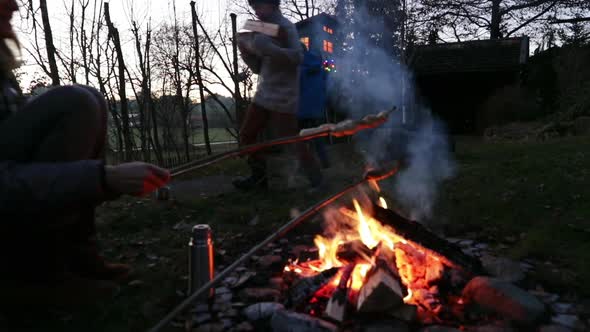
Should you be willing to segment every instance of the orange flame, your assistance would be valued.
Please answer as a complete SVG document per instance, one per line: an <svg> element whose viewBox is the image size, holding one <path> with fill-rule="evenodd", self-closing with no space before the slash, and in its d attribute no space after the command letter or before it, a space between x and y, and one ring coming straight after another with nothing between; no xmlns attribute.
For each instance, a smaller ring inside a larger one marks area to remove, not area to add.
<svg viewBox="0 0 590 332"><path fill-rule="evenodd" d="M412 290L408 288L408 293L403 299L404 303L409 303L412 298Z"/></svg>
<svg viewBox="0 0 590 332"><path fill-rule="evenodd" d="M418 248L414 248L412 244L396 233L392 228L365 214L358 201L353 199L354 211L347 208L342 208L337 211L343 217L338 219L339 224L336 229L336 235L330 238L318 235L314 238L314 242L318 250L318 260L305 262L300 264L296 262L284 268L286 272L293 271L301 275L309 276L334 267L342 267L349 263L338 258L338 250L342 244L359 240L369 249L375 249L379 244L395 252L395 261L402 283L408 287L408 294L403 300L407 303L413 303L417 300L412 296L419 296L418 288L413 289L415 280L419 277L417 271L423 271L426 267L425 261L415 261L414 257L405 254L405 250L412 250L422 257L425 253ZM348 282L349 289L353 291L359 291L364 283L367 274L374 265L370 257L364 257L366 262L357 263ZM343 271L339 271L329 283L331 287L338 287ZM380 196L379 203L382 207L387 208L387 203L384 198ZM433 257L436 262L440 262L437 257ZM359 253L362 258L364 255Z"/></svg>
<svg viewBox="0 0 590 332"><path fill-rule="evenodd" d="M333 239L327 239L319 235L318 234L314 240L315 245L318 249L318 254L321 265L317 267L311 267L319 272L335 267L340 267L344 265L337 257L337 253L339 245L342 244L338 236Z"/></svg>
<svg viewBox="0 0 590 332"><path fill-rule="evenodd" d="M371 267L371 264L357 264L354 269L352 273L351 279L352 279L350 288L354 291L359 291L363 284L367 273L368 273Z"/></svg>
<svg viewBox="0 0 590 332"><path fill-rule="evenodd" d="M358 226L357 226L361 241L370 249L371 249L377 246L379 242L375 239L369 225L366 220L358 202L355 198L353 204L357 213L358 217Z"/></svg>

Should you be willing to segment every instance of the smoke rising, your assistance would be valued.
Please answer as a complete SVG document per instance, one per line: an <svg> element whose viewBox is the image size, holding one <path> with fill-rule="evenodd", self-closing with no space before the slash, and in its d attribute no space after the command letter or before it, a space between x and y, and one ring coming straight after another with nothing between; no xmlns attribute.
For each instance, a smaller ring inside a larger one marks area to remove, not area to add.
<svg viewBox="0 0 590 332"><path fill-rule="evenodd" d="M441 122L430 116L418 128L407 144L407 156L408 168L400 172L394 182L395 195L412 220L427 220L433 217L433 212L440 187L443 181L453 176L455 172L456 165L450 154L450 149L444 128Z"/></svg>
<svg viewBox="0 0 590 332"><path fill-rule="evenodd" d="M389 161L403 159L408 166L396 176L394 181L387 181L394 187L387 191L395 194L396 203L407 216L415 220L423 221L431 219L441 183L454 174L455 164L450 153L445 125L425 108L419 105L412 73L400 60L396 55L395 38L389 38L382 20L376 19L363 8L357 8L352 15L351 24L343 24L341 34L345 39L343 43L344 52L335 58L339 71L330 77L329 92L332 105L348 117L357 119L367 114L390 109L395 106L397 109L390 117L384 128L361 133L354 138L355 145L365 158L366 162L369 166L378 166Z"/></svg>

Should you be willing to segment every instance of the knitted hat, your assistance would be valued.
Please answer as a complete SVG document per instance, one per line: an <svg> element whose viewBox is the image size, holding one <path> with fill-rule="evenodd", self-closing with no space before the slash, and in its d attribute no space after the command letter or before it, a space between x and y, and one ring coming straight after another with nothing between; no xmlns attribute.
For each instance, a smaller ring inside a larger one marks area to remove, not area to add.
<svg viewBox="0 0 590 332"><path fill-rule="evenodd" d="M263 4L261 3L272 4L278 6L280 5L280 0L248 0L249 5L252 6L255 4Z"/></svg>

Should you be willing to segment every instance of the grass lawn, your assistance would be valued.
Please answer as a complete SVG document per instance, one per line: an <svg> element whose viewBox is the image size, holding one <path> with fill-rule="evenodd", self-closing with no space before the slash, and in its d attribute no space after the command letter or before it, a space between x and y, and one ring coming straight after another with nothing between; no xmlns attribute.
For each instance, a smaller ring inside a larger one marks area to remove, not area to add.
<svg viewBox="0 0 590 332"><path fill-rule="evenodd" d="M490 243L496 243L504 254L517 258L533 258L539 261L536 277L550 286L570 288L590 295L590 246L590 141L587 137L558 140L545 143L507 143L479 144L471 142L459 142L457 157L461 167L457 177L446 185L440 207L440 213L447 216L449 222L446 226L449 233L466 234Z"/></svg>
<svg viewBox="0 0 590 332"><path fill-rule="evenodd" d="M224 128L208 128L210 142L216 142L235 141L235 138ZM192 129L189 134L189 142L195 144L199 144L204 143L204 129ZM136 146L141 146L140 138L140 134L137 129L133 128L132 131L132 137L134 142ZM174 135L177 139L179 147L182 145L182 129L173 129ZM117 138L111 135L109 138L110 145L116 148L117 144ZM160 135L164 135L162 129L160 129Z"/></svg>
<svg viewBox="0 0 590 332"><path fill-rule="evenodd" d="M235 141L235 138L224 128L209 128L209 136L210 142L218 142ZM202 129L197 129L192 131L191 137L189 140L195 144L204 143L204 134Z"/></svg>
<svg viewBox="0 0 590 332"><path fill-rule="evenodd" d="M590 296L590 257L590 140L586 138L573 138L543 143L485 143L472 140L458 141L456 154L460 167L457 177L445 184L437 214L447 221L443 227L448 235L464 237L490 243L499 253L516 258L532 258L538 265L535 277L553 291L574 290ZM99 209L98 226L105 253L109 258L130 263L137 269L136 281L124 286L113 302L86 308L75 315L65 313L21 321L23 326L30 326L32 331L145 331L183 300L187 284L187 245L190 225L208 222L213 227L217 248L223 249L216 257L218 267L227 265L289 219L292 208L304 209L327 195L322 193L307 197L300 191L252 194L232 193L216 197L196 198L189 202L155 202L149 199L127 199L106 204ZM214 166L193 176L211 175L216 173L237 174L244 171L244 161L230 161L226 164ZM317 233L317 225L312 224L295 231ZM248 222L257 214L259 219L256 227L248 226ZM166 331L179 331L180 327L169 327Z"/></svg>

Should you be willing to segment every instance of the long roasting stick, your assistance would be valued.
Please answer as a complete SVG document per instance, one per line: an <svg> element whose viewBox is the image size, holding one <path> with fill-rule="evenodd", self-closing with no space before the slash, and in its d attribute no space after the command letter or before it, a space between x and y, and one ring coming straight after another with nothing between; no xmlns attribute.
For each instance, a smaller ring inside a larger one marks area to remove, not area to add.
<svg viewBox="0 0 590 332"><path fill-rule="evenodd" d="M180 304L148 332L158 332L168 324L173 319L190 305L204 292L214 286L247 260L258 251L270 243L282 237L301 223L317 213L326 206L345 195L364 183L372 181L379 181L396 174L399 168L399 162L390 168L368 170L363 179L347 187L343 190L329 197L304 211L301 215L292 219L274 233L250 250L204 285L198 289Z"/></svg>
<svg viewBox="0 0 590 332"><path fill-rule="evenodd" d="M396 108L376 114L370 114L359 120L346 120L336 124L325 124L315 128L301 130L300 135L281 138L257 144L246 146L191 162L171 169L171 176L175 177L218 162L231 158L252 153L262 149L274 146L299 142L327 136L341 137L353 135L359 131L366 129L378 127L387 121L389 114Z"/></svg>

